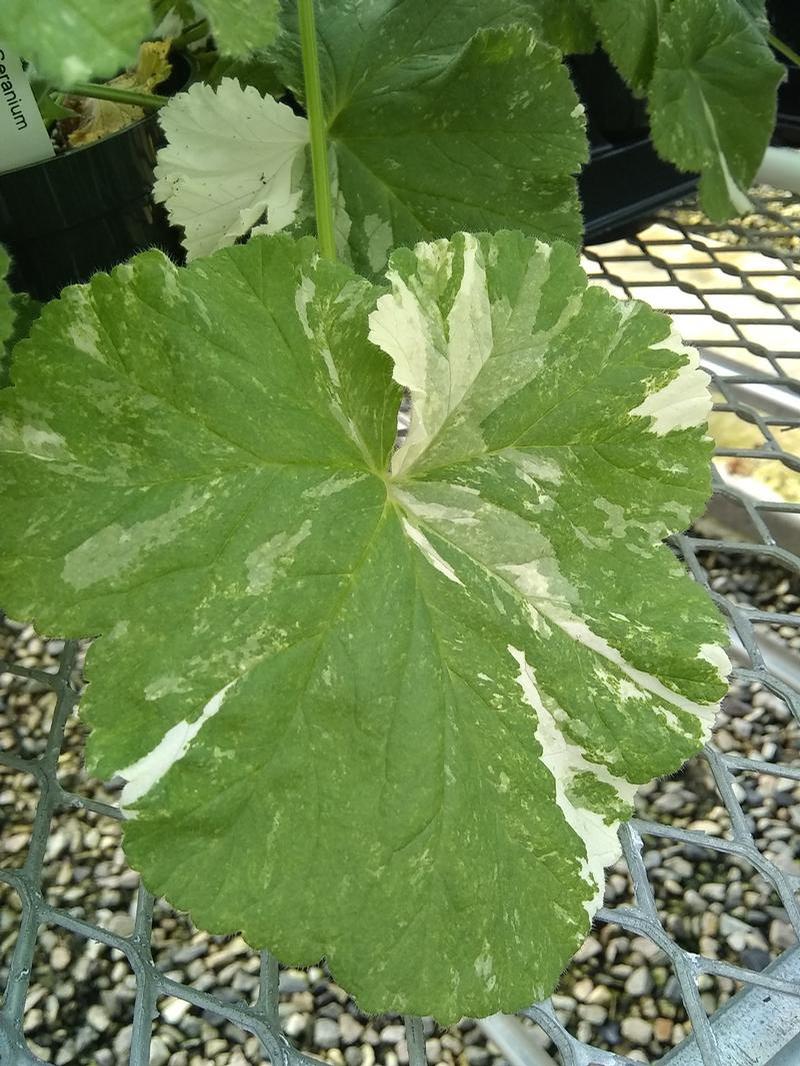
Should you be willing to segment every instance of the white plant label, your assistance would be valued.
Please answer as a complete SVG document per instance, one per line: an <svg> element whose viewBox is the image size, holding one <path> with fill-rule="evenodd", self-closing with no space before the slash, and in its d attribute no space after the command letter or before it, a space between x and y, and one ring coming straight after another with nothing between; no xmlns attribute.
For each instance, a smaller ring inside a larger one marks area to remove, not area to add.
<svg viewBox="0 0 800 1066"><path fill-rule="evenodd" d="M0 172L4 172L52 157L55 152L20 59L8 46L0 41Z"/></svg>

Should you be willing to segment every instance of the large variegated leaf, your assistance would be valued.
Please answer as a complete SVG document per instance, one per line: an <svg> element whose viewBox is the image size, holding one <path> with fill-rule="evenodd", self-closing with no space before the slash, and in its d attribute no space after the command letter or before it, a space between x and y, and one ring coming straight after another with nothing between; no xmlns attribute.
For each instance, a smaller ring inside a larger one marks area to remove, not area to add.
<svg viewBox="0 0 800 1066"><path fill-rule="evenodd" d="M4 0L0 9L0 41L6 41L19 54L34 64L38 74L63 87L93 77L112 77L135 60L140 42L153 29L150 0L121 0L111 3L105 0Z"/></svg>
<svg viewBox="0 0 800 1066"><path fill-rule="evenodd" d="M659 152L684 170L701 172L702 207L711 218L721 220L747 211L752 207L746 194L762 160L775 123L777 87L784 75L784 68L774 60L750 3L746 8L737 0L674 0L660 21L658 46L649 97L653 140Z"/></svg>
<svg viewBox="0 0 800 1066"><path fill-rule="evenodd" d="M17 617L35 618L41 632L98 635L88 659L89 766L97 776L125 776L126 850L147 884L215 933L236 930L291 964L322 957L367 1011L403 1011L449 1019L515 1009L550 992L585 933L602 894L603 866L618 857L617 823L628 814L636 784L675 770L707 737L723 689L725 627L660 539L699 513L709 492L708 398L695 354L677 343L664 316L588 287L573 249L507 233L432 243L393 255L389 293L382 295L344 266L318 260L313 242L264 237L181 268L150 252L50 304L16 355L15 388L0 395L0 478L5 490L0 552L0 601ZM409 438L392 457L400 392L391 367L414 401Z"/></svg>
<svg viewBox="0 0 800 1066"><path fill-rule="evenodd" d="M580 239L581 218L573 176L587 156L582 111L558 53L518 20L539 24L530 0L508 3L467 0L373 0L368 4L323 0L317 8L332 170L337 184L337 224L343 252L364 275L381 273L391 247L429 237L450 236L455 230L512 227L547 238ZM246 192L271 214L267 188L254 189L253 177L274 167L274 137L256 120L247 124L227 119L236 107L251 113L253 104L228 92L224 117L220 107L209 105L205 127L198 117L187 124L188 111L180 96L162 112L171 145L161 156L160 173L184 188L192 213L205 212L210 222L217 212L221 223L209 230L202 250L187 233L187 247L191 254L232 243L233 235L222 220L257 215ZM305 93L292 5L286 5L287 28L276 51L286 83L300 100ZM228 128L217 138L228 154L223 167L207 147L223 120ZM184 196L168 201L178 222ZM307 220L313 202L309 182L304 196Z"/></svg>

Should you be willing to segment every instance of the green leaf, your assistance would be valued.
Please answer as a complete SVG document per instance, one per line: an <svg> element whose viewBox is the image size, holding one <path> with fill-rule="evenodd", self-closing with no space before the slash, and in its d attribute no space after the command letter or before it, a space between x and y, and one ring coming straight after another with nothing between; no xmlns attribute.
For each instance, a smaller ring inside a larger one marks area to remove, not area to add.
<svg viewBox="0 0 800 1066"><path fill-rule="evenodd" d="M655 72L649 94L652 139L659 153L683 170L700 172L702 207L713 220L720 220L752 209L746 193L762 160L775 123L777 87L784 75L784 68L774 60L761 32L736 0L724 0L711 4L703 0L675 0L662 22Z"/></svg>
<svg viewBox="0 0 800 1066"><path fill-rule="evenodd" d="M14 325L8 344L9 351L18 342L28 336L33 324L40 314L43 304L26 293L13 293L11 300L11 304L14 315Z"/></svg>
<svg viewBox="0 0 800 1066"><path fill-rule="evenodd" d="M767 11L766 0L738 0L740 5L750 17L755 25L765 36L769 33L770 27L769 19Z"/></svg>
<svg viewBox="0 0 800 1066"><path fill-rule="evenodd" d="M223 54L243 55L265 47L273 42L278 30L278 14L281 0L204 0L204 6L210 17L219 49Z"/></svg>
<svg viewBox="0 0 800 1066"><path fill-rule="evenodd" d="M349 104L351 92L363 79L372 84L391 79L394 68L418 64L432 75L442 63L459 55L474 34L481 30L500 29L516 23L540 31L543 23L543 11L553 9L554 0L370 0L366 4L357 0L316 0L317 28L322 45L320 59L330 113ZM286 81L300 97L304 94L297 6L295 0L282 0L282 31L273 53L283 61Z"/></svg>
<svg viewBox="0 0 800 1066"><path fill-rule="evenodd" d="M591 0L592 11L598 26L603 47L626 82L637 95L644 95L652 78L659 38L659 18L663 16L666 5L665 0Z"/></svg>
<svg viewBox="0 0 800 1066"><path fill-rule="evenodd" d="M14 313L12 307L12 294L7 284L6 279L10 266L10 259L5 249L0 244L0 346L5 345L12 333L14 324Z"/></svg>
<svg viewBox="0 0 800 1066"><path fill-rule="evenodd" d="M10 268L10 256L0 244L0 389L8 384L10 355L14 346L27 335L40 310L41 305L26 294L12 292L7 283L6 278Z"/></svg>
<svg viewBox="0 0 800 1066"><path fill-rule="evenodd" d="M55 91L52 83L45 79L33 78L31 84L38 108L46 127L50 129L55 122L65 118L75 118L79 117L76 111L63 105L63 97Z"/></svg>
<svg viewBox="0 0 800 1066"><path fill-rule="evenodd" d="M276 97L281 96L285 89L266 51L246 57L221 56L214 54L209 55L210 64L202 81L217 89L225 78L236 78L242 87L253 86L261 96L270 95Z"/></svg>
<svg viewBox="0 0 800 1066"><path fill-rule="evenodd" d="M149 0L127 0L111 3L106 0L42 0L33 4L26 0L5 0L0 18L0 40L4 40L18 53L33 64L38 74L63 88L92 77L111 77L135 61L139 44L153 28Z"/></svg>
<svg viewBox="0 0 800 1066"><path fill-rule="evenodd" d="M544 38L547 42L554 45L564 54L591 52L597 41L597 29L591 8L591 0L533 0L533 6L540 19Z"/></svg>
<svg viewBox="0 0 800 1066"><path fill-rule="evenodd" d="M582 225L574 175L587 156L582 110L556 50L537 42L530 30L520 25L470 32L480 22L501 24L517 12L506 3L483 4L386 0L367 6L322 3L318 14L324 85L342 255L368 276L381 273L391 247L464 229L494 229L509 225L547 239L559 237L578 243ZM241 236L240 227L213 226L213 216L251 218L253 180L276 150L274 138L255 121L243 132L235 122L226 122L225 139L232 143L225 169L227 192L216 185L217 166L207 158L207 129L179 121L180 97L161 112L164 125L177 115L169 146L185 161L159 171L177 187L186 188L194 213L208 213L207 246L222 247ZM302 97L302 70L288 13L289 31L280 39L282 75L286 84ZM297 212L308 220L313 202L309 180ZM191 255L202 253L186 241ZM310 225L297 223L295 233Z"/></svg>
<svg viewBox="0 0 800 1066"><path fill-rule="evenodd" d="M573 175L587 158L583 113L559 55L522 25L507 27L512 18L521 18L526 5L445 0L381 0L354 19L352 10L335 0L324 0L319 8L318 29L323 57L323 84L338 191L340 226L349 233L349 247L356 270L375 275L384 268L389 248L431 237L450 236L454 231L515 227L545 239L564 238L577 244L583 228ZM300 92L300 69L286 82Z"/></svg>
<svg viewBox="0 0 800 1066"><path fill-rule="evenodd" d="M603 866L619 856L615 825L629 812L636 784L675 770L707 737L724 684L726 631L717 612L660 540L701 512L709 490L708 396L695 354L675 341L667 319L641 304L621 304L586 281L573 249L507 233L442 241L395 253L386 296L341 265L318 259L313 241L263 237L180 269L152 251L47 305L29 340L16 349L15 388L0 395L0 479L4 487L0 580L4 607L49 633L99 634L89 653L83 716L92 725L87 762L98 777L125 776L126 851L147 884L215 933L241 929L248 941L298 965L326 955L333 972L366 1011L432 1014L444 1022L521 1007L551 992L602 898ZM413 401L410 434L390 463L400 395L382 346Z"/></svg>

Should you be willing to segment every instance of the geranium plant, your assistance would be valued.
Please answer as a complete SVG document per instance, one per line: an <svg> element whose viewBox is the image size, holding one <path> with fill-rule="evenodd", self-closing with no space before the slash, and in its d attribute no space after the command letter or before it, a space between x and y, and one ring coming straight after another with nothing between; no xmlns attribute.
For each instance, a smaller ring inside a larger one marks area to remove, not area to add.
<svg viewBox="0 0 800 1066"><path fill-rule="evenodd" d="M769 133L778 76L756 5L727 0L506 2L459 0L321 0L287 3L268 59L288 90L281 103L232 81L194 88L166 108L161 190L185 229L193 262L185 269L150 251L52 302L14 354L13 387L0 394L0 447L4 493L0 594L6 610L50 633L96 637L87 664L88 768L101 778L124 777L125 849L147 884L215 933L237 930L287 963L306 964L323 957L365 1010L431 1014L443 1021L519 1008L549 993L589 927L638 784L673 771L707 740L728 669L724 622L661 541L700 513L709 494L708 395L696 353L682 345L664 316L587 284L575 250L582 226L573 175L586 156L583 114L557 48L589 47L598 32L635 89L649 92L656 144L683 165L703 170L704 201L714 215L740 209ZM240 13L248 48L256 14L276 11L254 2L216 6ZM410 429L397 444L398 407L410 397ZM90 66L118 61L98 42ZM734 112L743 85L753 121ZM10 315L0 300L0 337L10 333ZM631 17L623 37L614 21L623 7Z"/></svg>

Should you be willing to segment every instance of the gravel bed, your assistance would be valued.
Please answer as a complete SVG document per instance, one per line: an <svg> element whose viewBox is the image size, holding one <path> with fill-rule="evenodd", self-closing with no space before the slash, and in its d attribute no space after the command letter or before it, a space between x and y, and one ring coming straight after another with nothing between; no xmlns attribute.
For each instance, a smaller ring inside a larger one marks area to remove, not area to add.
<svg viewBox="0 0 800 1066"><path fill-rule="evenodd" d="M774 890L743 860L649 836L644 856L663 922L670 935L686 949L760 970L796 940ZM649 941L608 924L596 927L569 967L553 1000L560 1019L572 1033L596 1046L630 1054L637 1061L654 1062L691 1031L674 976L663 953ZM130 966L119 953L52 927L41 930L26 1008L25 1030L33 1052L58 1066L116 1066L126 1061L136 989ZM73 808L54 817L45 860L44 887L48 902L124 936L131 932L139 877L125 866L116 819ZM280 1014L284 1030L299 1047L338 1066L402 1066L408 1059L402 1026L397 1017L366 1018L320 968L281 971ZM224 1001L256 999L260 960L239 937L213 937L196 930L188 919L159 902L154 913L153 952L159 969ZM219 1016L171 998L159 1001L150 1066L229 1066L262 1062L258 1042ZM800 727L781 700L757 685L735 684L725 703L716 730L717 747L777 763L797 764L800 757ZM761 851L782 868L800 875L800 784L787 779L741 772L735 786ZM642 789L636 803L638 816L723 837L730 835L729 819L704 759L696 759L675 776ZM715 590L735 601L789 614L800 605L800 579L754 556L708 553L703 561ZM31 757L43 750L53 711L54 695L38 683L0 674L0 749ZM37 796L32 777L0 768L1 864L17 868L24 863ZM429 1061L454 1066L494 1066L505 1061L471 1020L444 1030L428 1018L424 1023ZM54 671L62 644L40 640L32 630L7 621L0 624L0 658ZM82 727L74 718L69 722L58 771L64 787L112 803L114 791L85 777L81 771ZM15 893L0 885L0 988L15 937L21 903ZM622 861L609 872L607 906L634 902L631 880ZM701 977L700 990L706 1010L713 1011L737 990L733 980ZM800 629L785 625L774 630L794 648L800 647ZM547 1048L545 1035L530 1023L535 1037Z"/></svg>

